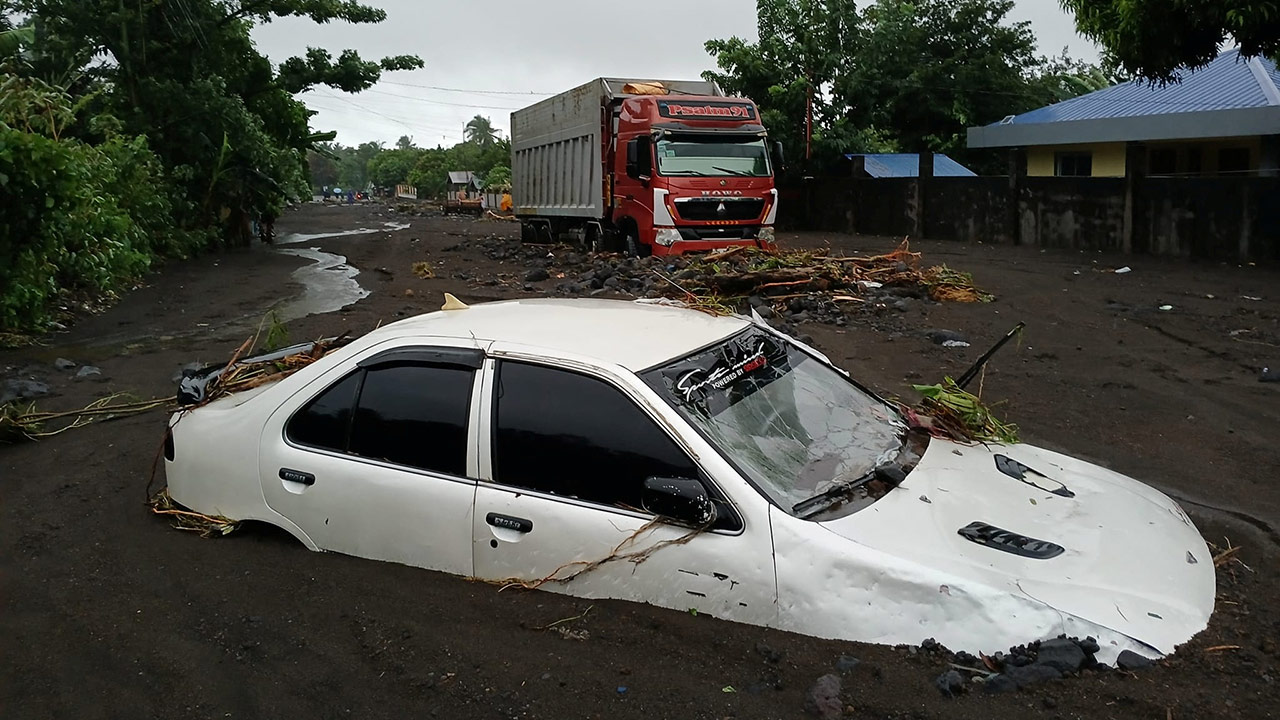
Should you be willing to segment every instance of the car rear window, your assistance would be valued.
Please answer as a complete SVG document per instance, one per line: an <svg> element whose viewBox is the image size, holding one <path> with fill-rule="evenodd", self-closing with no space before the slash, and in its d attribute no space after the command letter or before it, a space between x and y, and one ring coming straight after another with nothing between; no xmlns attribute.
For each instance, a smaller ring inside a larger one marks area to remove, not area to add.
<svg viewBox="0 0 1280 720"><path fill-rule="evenodd" d="M410 363L397 363L359 370L339 381L312 400L291 418L286 429L287 438L296 444L360 456L415 468L466 477L467 437L474 372L471 368Z"/></svg>

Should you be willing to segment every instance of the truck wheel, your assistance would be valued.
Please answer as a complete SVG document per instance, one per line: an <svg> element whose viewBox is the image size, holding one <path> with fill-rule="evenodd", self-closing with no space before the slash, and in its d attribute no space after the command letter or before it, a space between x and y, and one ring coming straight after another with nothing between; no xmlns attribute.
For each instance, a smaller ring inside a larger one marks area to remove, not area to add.
<svg viewBox="0 0 1280 720"><path fill-rule="evenodd" d="M523 243L533 243L535 240L535 228L529 222L520 222L520 238Z"/></svg>
<svg viewBox="0 0 1280 720"><path fill-rule="evenodd" d="M651 248L647 245L639 242L636 230L629 227L625 232L624 239L625 250L628 255L640 258L647 257L651 254Z"/></svg>

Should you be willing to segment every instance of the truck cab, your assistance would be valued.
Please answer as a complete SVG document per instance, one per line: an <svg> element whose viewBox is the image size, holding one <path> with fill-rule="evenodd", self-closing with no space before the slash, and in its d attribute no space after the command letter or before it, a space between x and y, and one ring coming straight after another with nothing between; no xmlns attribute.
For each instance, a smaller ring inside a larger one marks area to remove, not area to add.
<svg viewBox="0 0 1280 720"><path fill-rule="evenodd" d="M772 248L778 196L773 179L778 153L773 151L755 105L746 99L700 96L636 96L623 99L616 111L616 144L610 157L611 221L631 253L665 255L743 245Z"/></svg>

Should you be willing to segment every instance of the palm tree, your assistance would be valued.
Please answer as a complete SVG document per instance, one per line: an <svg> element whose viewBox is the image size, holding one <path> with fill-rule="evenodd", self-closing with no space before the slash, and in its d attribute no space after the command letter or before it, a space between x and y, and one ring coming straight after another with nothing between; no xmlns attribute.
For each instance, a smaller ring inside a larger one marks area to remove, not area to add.
<svg viewBox="0 0 1280 720"><path fill-rule="evenodd" d="M498 132L492 125L489 119L480 115L477 115L465 125L464 134L466 141L482 147L487 147L493 144L497 138Z"/></svg>

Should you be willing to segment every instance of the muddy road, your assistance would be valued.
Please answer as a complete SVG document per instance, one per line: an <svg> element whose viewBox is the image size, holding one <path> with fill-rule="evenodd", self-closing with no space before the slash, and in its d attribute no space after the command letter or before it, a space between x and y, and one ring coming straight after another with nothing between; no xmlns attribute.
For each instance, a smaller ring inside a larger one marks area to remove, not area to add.
<svg viewBox="0 0 1280 720"><path fill-rule="evenodd" d="M143 505L148 480L166 419L158 412L96 424L0 450L0 711L4 718L276 717L609 718L790 718L803 716L806 693L817 678L841 666L847 718L1263 718L1280 716L1280 481L1280 383L1259 383L1261 368L1280 366L1280 274L1274 270L1036 249L918 242L925 260L968 271L999 299L989 304L938 304L911 297L857 310L842 326L806 322L798 326L832 359L884 394L911 397L910 385L957 374L1019 320L1029 325L1020 342L998 354L983 377L983 396L1032 443L1085 457L1154 485L1180 500L1212 544L1242 548L1220 571L1218 607L1209 629L1156 668L1133 673L1086 673L1002 695L974 691L950 700L933 687L947 660L930 652L819 640L643 606L497 588L412 568L307 551L284 533L258 526L217 541L174 530ZM329 254L286 254L262 247L172 264L99 316L86 316L34 347L0 352L0 379L26 378L49 385L41 409L72 409L116 391L147 397L173 393L175 372L186 363L224 361L275 306L294 341L372 327L439 307L444 290L471 302L557 293L564 252L541 281L540 260L515 249L516 227L504 222L399 214L383 206L309 207L287 214L278 226L289 248ZM808 234L782 236L783 245L883 253L895 240ZM957 331L972 344L964 349L936 346L924 332L933 329ZM575 615L572 634L538 629ZM420 278L411 267L429 262L432 278ZM355 302L339 309L324 306L336 297ZM101 372L77 378L85 364Z"/></svg>

